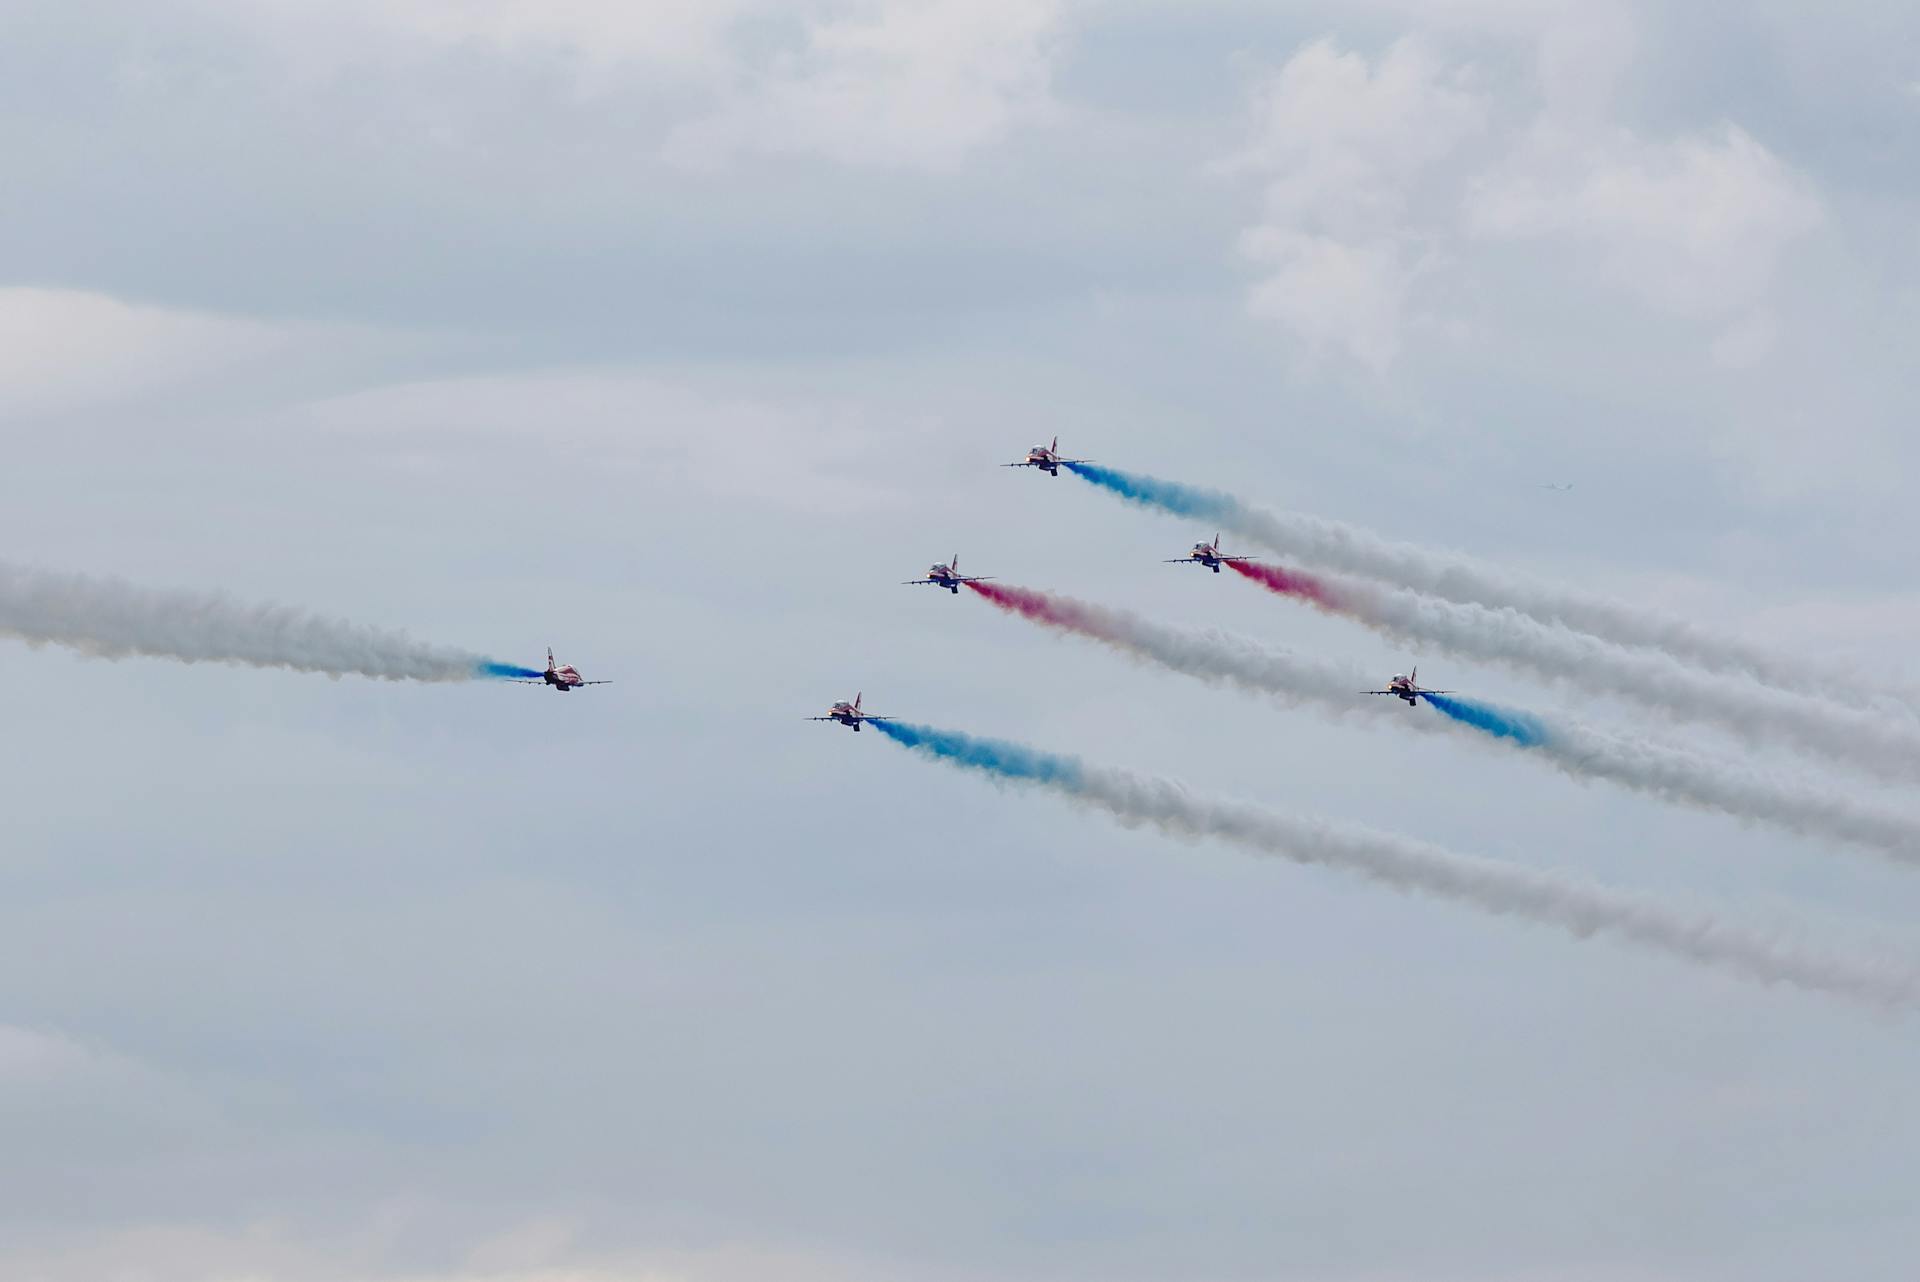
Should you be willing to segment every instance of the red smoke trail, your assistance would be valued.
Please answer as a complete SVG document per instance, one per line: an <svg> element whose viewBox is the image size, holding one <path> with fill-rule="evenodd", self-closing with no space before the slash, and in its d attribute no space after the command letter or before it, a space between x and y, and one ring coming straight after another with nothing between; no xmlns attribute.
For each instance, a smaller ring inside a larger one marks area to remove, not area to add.
<svg viewBox="0 0 1920 1282"><path fill-rule="evenodd" d="M1296 598L1328 611L1345 614L1352 613L1351 606L1340 598L1332 586L1310 575L1276 566L1246 561L1227 561L1228 568L1258 583L1275 593Z"/></svg>
<svg viewBox="0 0 1920 1282"><path fill-rule="evenodd" d="M969 582L966 586L999 607L1041 624L1097 637L1109 637L1114 629L1097 608L1032 590L991 583Z"/></svg>

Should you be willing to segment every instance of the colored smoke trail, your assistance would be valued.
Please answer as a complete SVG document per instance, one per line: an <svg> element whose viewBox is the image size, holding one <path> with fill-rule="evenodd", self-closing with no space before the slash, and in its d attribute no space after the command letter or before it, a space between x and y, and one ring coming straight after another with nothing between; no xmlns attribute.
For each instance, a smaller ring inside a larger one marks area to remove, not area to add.
<svg viewBox="0 0 1920 1282"><path fill-rule="evenodd" d="M1661 652L1625 649L1592 636L1542 624L1515 611L1460 604L1371 585L1341 583L1335 593L1341 610L1388 636L1520 670L1553 683L1587 692L1603 691L1624 697L1663 717L1701 723L1754 745L1780 744L1887 780L1910 783L1920 771L1920 727L1776 688L1706 673Z"/></svg>
<svg viewBox="0 0 1920 1282"><path fill-rule="evenodd" d="M476 676L489 679L524 680L538 680L544 677L544 671L510 664L488 661L479 665Z"/></svg>
<svg viewBox="0 0 1920 1282"><path fill-rule="evenodd" d="M1278 594L1295 597L1325 610L1341 613L1351 613L1351 609L1337 589L1331 584L1314 576L1278 566L1256 562L1240 561L1226 561L1226 565L1236 573L1256 582Z"/></svg>
<svg viewBox="0 0 1920 1282"><path fill-rule="evenodd" d="M1510 740L1524 747L1537 747L1547 739L1547 730L1543 723L1531 715L1472 700L1458 698L1444 694L1429 694L1422 697L1445 716L1498 738Z"/></svg>
<svg viewBox="0 0 1920 1282"><path fill-rule="evenodd" d="M888 718L867 723L902 745L1000 778L1055 785L1074 791L1081 785L1085 769L1077 759L1044 752L1007 741L982 738Z"/></svg>
<svg viewBox="0 0 1920 1282"><path fill-rule="evenodd" d="M54 644L97 657L116 659L133 655L170 658L186 662L217 662L384 679L440 682L492 677L540 677L540 671L495 663L480 654L417 642L400 631L372 628L276 605L237 603L217 593L141 588L121 581L0 564L0 635L21 639L31 645Z"/></svg>
<svg viewBox="0 0 1920 1282"><path fill-rule="evenodd" d="M1621 695L1663 716L1705 723L1752 744L1778 743L1897 782L1910 782L1920 770L1920 727L1769 686L1731 680L1685 666L1671 655L1656 651L1626 649L1592 636L1544 624L1516 611L1462 604L1371 584L1334 580L1263 563L1227 562L1235 572L1275 592L1354 619L1401 642L1439 647L1453 654L1500 663L1559 684Z"/></svg>
<svg viewBox="0 0 1920 1282"><path fill-rule="evenodd" d="M1224 525L1231 525L1240 518L1243 509L1239 501L1227 494L1089 463L1066 462L1062 464L1076 475L1125 499L1184 517L1215 519Z"/></svg>
<svg viewBox="0 0 1920 1282"><path fill-rule="evenodd" d="M1427 894L1557 927L1579 939L1603 934L1766 983L1781 983L1886 1005L1913 1005L1920 976L1910 966L1810 952L1704 914L1685 913L1643 896L1616 891L1585 880L1458 853L1376 830L1288 816L1240 803L1197 796L1178 783L1101 767L1019 745L901 722L874 722L876 730L927 756L1009 781L1041 784L1097 808L1130 826L1151 826L1177 837L1216 838L1299 863L1342 868L1402 891Z"/></svg>
<svg viewBox="0 0 1920 1282"><path fill-rule="evenodd" d="M1663 652L1679 662L1718 673L1745 676L1773 688L1869 711L1888 698L1920 710L1920 692L1819 667L1648 608L1527 580L1465 556L1390 540L1361 528L1322 518L1252 506L1229 494L1106 467L1070 463L1073 473L1126 499L1182 517L1206 518L1276 553L1338 572L1377 580L1450 601L1515 612L1617 645Z"/></svg>
<svg viewBox="0 0 1920 1282"><path fill-rule="evenodd" d="M1920 862L1920 817L1889 810L1831 787L1811 788L1687 750L1596 730L1566 717L1550 718L1440 694L1426 697L1443 716L1405 715L1394 718L1396 727L1429 734L1464 727L1529 753L1576 781L1602 780L1673 803L1723 814L1744 822L1768 824L1804 836L1842 840L1906 862ZM1333 664L1222 631L1173 628L1122 610L999 583L968 584L976 594L1005 610L1054 629L1096 640L1132 658L1214 683L1266 694L1289 703L1310 703L1333 716L1378 718L1380 709L1360 692L1371 684L1349 665Z"/></svg>
<svg viewBox="0 0 1920 1282"><path fill-rule="evenodd" d="M971 590L1003 609L1049 627L1102 642L1128 656L1214 682L1228 684L1293 701L1314 701L1336 714L1372 713L1373 709L1358 707L1356 693L1364 678L1352 665L1328 663L1216 630L1196 631L1159 624L1127 611L1096 605L1068 597L997 583L969 583Z"/></svg>

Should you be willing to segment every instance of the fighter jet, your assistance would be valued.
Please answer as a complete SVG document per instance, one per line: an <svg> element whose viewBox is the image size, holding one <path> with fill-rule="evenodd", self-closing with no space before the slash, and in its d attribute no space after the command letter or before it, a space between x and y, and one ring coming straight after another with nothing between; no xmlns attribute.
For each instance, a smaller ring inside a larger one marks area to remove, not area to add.
<svg viewBox="0 0 1920 1282"><path fill-rule="evenodd" d="M1081 459L1064 459L1057 454L1058 437L1055 436L1050 446L1034 446L1028 452L1025 459L1016 463L1002 464L1006 467L1036 467L1057 478L1058 469L1061 465L1073 463L1089 463L1093 460Z"/></svg>
<svg viewBox="0 0 1920 1282"><path fill-rule="evenodd" d="M1388 695L1402 699L1411 707L1416 706L1419 697L1440 694L1454 693L1449 690L1427 690L1417 686L1417 665L1410 675L1397 674L1392 677L1386 689L1361 692L1376 695Z"/></svg>
<svg viewBox="0 0 1920 1282"><path fill-rule="evenodd" d="M1212 543L1197 543L1185 557L1167 560L1171 564L1199 564L1211 569L1215 574L1219 573L1223 563L1252 561L1256 558L1240 555L1224 555L1219 550L1220 535L1217 533Z"/></svg>
<svg viewBox="0 0 1920 1282"><path fill-rule="evenodd" d="M861 711L861 694L857 693L855 699L850 703L843 701L836 702L831 706L827 715L808 718L808 720L836 722L850 727L857 732L861 729L862 722L871 721L875 722L893 720L893 718L866 714Z"/></svg>
<svg viewBox="0 0 1920 1282"><path fill-rule="evenodd" d="M520 679L521 683L550 685L562 694L577 687L601 684L611 684L611 680L585 681L572 665L557 665L551 648L549 646L546 670L541 677Z"/></svg>
<svg viewBox="0 0 1920 1282"><path fill-rule="evenodd" d="M932 565L928 573L928 577L920 580L906 581L902 585L931 585L944 588L957 596L960 584L985 581L992 576L959 576L957 569L957 552L948 563Z"/></svg>

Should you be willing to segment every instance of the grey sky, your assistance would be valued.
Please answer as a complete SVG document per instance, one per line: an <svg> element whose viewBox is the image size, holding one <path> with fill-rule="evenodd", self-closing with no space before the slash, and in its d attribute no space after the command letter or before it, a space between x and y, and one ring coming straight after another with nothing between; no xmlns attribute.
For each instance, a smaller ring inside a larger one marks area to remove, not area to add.
<svg viewBox="0 0 1920 1282"><path fill-rule="evenodd" d="M742 1282L746 1279L1277 1279L1292 1282L1790 1282L1911 1276L1920 1061L1911 1023L1313 872L1121 829L1045 796L1000 790L801 717L861 688L870 707L1187 779L1211 792L1367 822L1477 854L1572 869L1828 942L1920 952L1913 876L1865 856L1575 783L1527 760L1395 731L1405 708L1334 721L1212 691L902 581L958 548L968 569L1395 672L1419 657L1235 583L1156 564L1212 531L1126 509L1077 482L994 468L1037 440L1641 600L1869 674L1920 682L1913 353L1920 285L1920 16L1897 4L1294 3L995 0L473 0L0 0L0 433L0 559L282 602L528 663L546 647L615 685L563 699L526 687L412 686L8 647L0 762L0 1274L43 1282ZM1427 656L1423 679L1541 709L1567 696ZM1592 698L1581 717L1733 750ZM1905 803L1781 754L1767 768Z"/></svg>

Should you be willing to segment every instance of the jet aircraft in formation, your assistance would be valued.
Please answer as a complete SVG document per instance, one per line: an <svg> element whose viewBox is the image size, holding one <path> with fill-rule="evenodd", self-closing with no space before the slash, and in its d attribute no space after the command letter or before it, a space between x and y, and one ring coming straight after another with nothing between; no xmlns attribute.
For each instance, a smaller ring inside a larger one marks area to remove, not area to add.
<svg viewBox="0 0 1920 1282"><path fill-rule="evenodd" d="M827 715L808 718L808 720L836 722L850 727L857 732L861 729L862 722L871 721L875 722L893 720L893 718L864 713L861 709L861 693L856 693L855 699L850 703L843 700L835 703L831 706Z"/></svg>
<svg viewBox="0 0 1920 1282"><path fill-rule="evenodd" d="M1419 697L1437 694L1449 694L1454 692L1447 690L1429 690L1417 686L1417 665L1410 675L1396 674L1388 681L1386 689L1361 692L1366 694L1381 695L1388 695L1402 699L1411 707L1416 706Z"/></svg>
<svg viewBox="0 0 1920 1282"><path fill-rule="evenodd" d="M1180 558L1170 559L1165 563L1176 564L1197 564L1207 567L1217 574L1224 563L1253 561L1257 558L1243 555L1224 555L1219 550L1220 535L1217 533L1214 540L1210 543L1203 542L1195 545L1187 555Z"/></svg>
<svg viewBox="0 0 1920 1282"><path fill-rule="evenodd" d="M1218 573L1224 564L1257 560L1251 556L1223 553L1220 549L1221 536L1217 533L1212 541L1195 544L1185 556L1167 560L1169 564L1197 564ZM1420 698L1454 693L1449 690L1432 690L1419 686L1417 665L1409 674L1395 674L1384 688L1360 693L1395 697L1415 708ZM960 576L957 552L948 562L933 564L925 578L906 581L904 585L932 585L957 595L961 584L987 581L987 576ZM832 703L826 715L806 719L841 724L858 732L864 722L888 721L894 719L863 712L860 693L852 700ZM1037 468L1057 477L1059 467L1072 463L1086 463L1092 460L1062 458L1058 453L1058 436L1048 446L1034 446L1023 461L1001 466ZM549 665L544 680L563 690L579 684L600 684L583 682L571 667L555 668L549 650Z"/></svg>
<svg viewBox="0 0 1920 1282"><path fill-rule="evenodd" d="M603 684L612 684L611 680L585 681L572 665L557 665L551 648L549 646L547 665L542 677L516 679L522 683L550 685L563 694L576 687Z"/></svg>
<svg viewBox="0 0 1920 1282"><path fill-rule="evenodd" d="M957 552L948 563L932 565L927 577L919 580L907 581L902 585L931 585L944 588L957 595L961 584L975 582L987 581L991 576L962 576L957 573Z"/></svg>
<svg viewBox="0 0 1920 1282"><path fill-rule="evenodd" d="M1066 464L1093 462L1086 459L1068 459L1060 457L1057 452L1058 437L1054 436L1051 446L1034 446L1029 450L1025 459L1019 462L1002 465L1011 468L1030 467L1038 468L1057 478L1059 467Z"/></svg>

